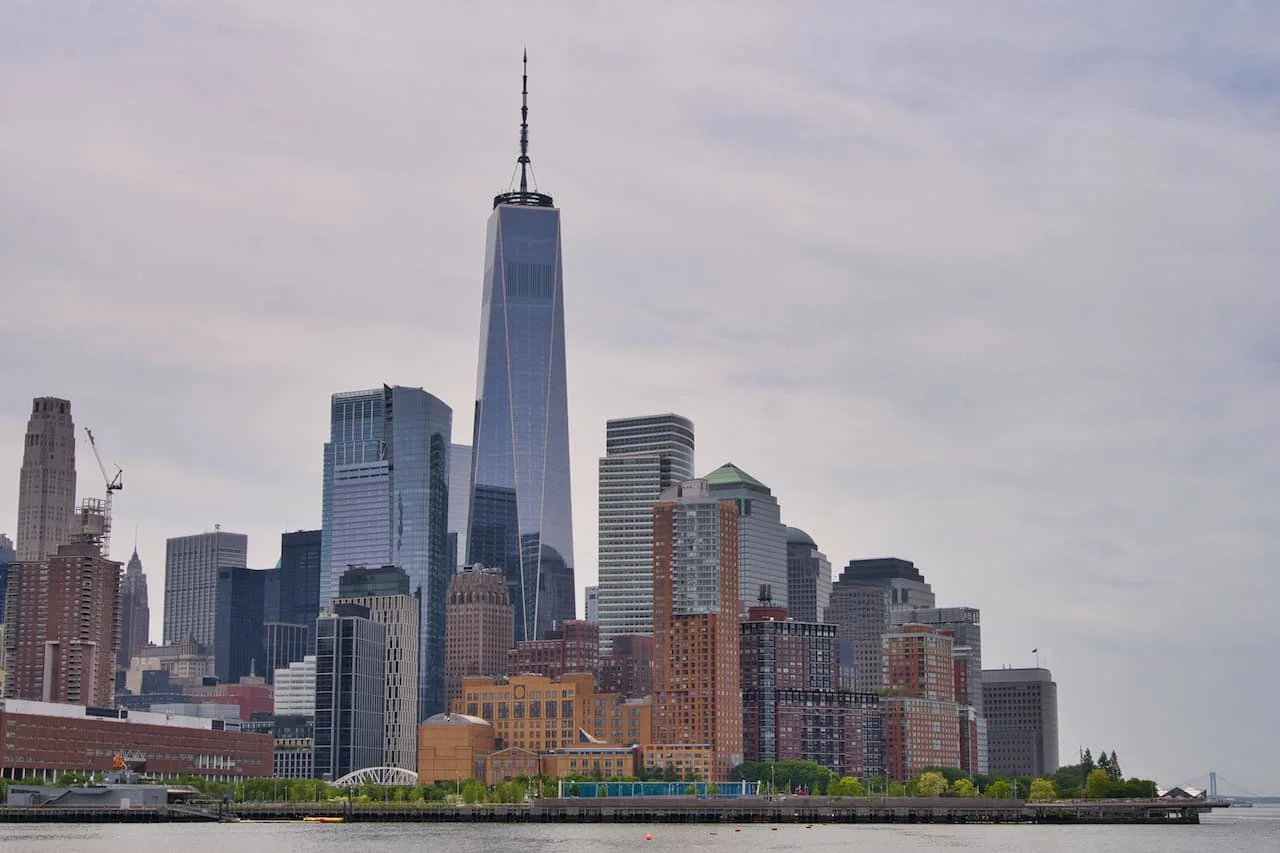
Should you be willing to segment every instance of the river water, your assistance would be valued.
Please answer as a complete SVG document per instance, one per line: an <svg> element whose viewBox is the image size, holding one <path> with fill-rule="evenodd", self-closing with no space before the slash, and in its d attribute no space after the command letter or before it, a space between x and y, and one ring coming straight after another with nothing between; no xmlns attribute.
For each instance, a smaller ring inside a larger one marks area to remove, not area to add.
<svg viewBox="0 0 1280 853"><path fill-rule="evenodd" d="M1280 850L1280 809L1267 807L1208 815L1200 826L889 826L779 825L721 826L564 824L558 825L494 824L351 824L267 823L147 825L0 825L0 853L436 853L499 853L512 850L521 853L621 853L694 853L775 851L897 853L901 851L991 851L995 853L1082 853L1102 850L1135 853L1275 853Z"/></svg>

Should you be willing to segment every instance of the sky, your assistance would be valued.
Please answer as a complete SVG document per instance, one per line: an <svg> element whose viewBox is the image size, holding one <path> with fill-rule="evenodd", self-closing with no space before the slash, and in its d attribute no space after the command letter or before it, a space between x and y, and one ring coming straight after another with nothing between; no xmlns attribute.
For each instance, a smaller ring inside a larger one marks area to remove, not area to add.
<svg viewBox="0 0 1280 853"><path fill-rule="evenodd" d="M1083 746L1117 751L1124 771L1172 785L1200 780L1211 768L1242 791L1276 793L1280 558L1280 206L1280 6L1258 0L653 3L181 0L9 0L0 44L0 457L12 484L0 490L0 532L13 530L22 439L33 396L63 395L125 478L115 502L115 557L127 557L134 531L151 589L153 637L161 632L164 538L221 528L249 534L250 566L275 565L281 531L318 527L329 394L387 383L424 387L454 407L454 441L469 442L478 344L485 220L516 165L521 48L529 47L531 151L537 183L561 206L578 585L595 581L596 471L608 418L675 410L695 420L700 474L731 460L774 489L786 523L806 529L838 569L855 557L895 556L916 561L943 604L981 607L987 667L1049 665L1059 685L1062 760ZM80 494L98 496L102 485L86 441L79 442Z"/></svg>

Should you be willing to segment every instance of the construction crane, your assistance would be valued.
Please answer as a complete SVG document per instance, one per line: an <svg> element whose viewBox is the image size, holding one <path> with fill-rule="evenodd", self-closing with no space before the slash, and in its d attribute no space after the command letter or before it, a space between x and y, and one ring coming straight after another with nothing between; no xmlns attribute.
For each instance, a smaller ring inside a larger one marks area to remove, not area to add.
<svg viewBox="0 0 1280 853"><path fill-rule="evenodd" d="M104 557L108 557L110 544L112 495L123 488L122 481L122 470L117 464L114 476L109 474L101 456L94 435L90 429L85 427L89 442L104 480L106 494L103 513L101 539L101 552Z"/></svg>

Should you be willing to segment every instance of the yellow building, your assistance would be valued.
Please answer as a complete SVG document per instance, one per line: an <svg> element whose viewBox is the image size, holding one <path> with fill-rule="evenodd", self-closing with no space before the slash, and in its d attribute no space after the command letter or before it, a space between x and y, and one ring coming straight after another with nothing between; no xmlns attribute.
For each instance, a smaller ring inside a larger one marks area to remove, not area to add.
<svg viewBox="0 0 1280 853"><path fill-rule="evenodd" d="M681 780L689 776L701 781L716 781L713 772L714 752L710 746L703 744L645 744L640 749L641 760L647 772L651 774L663 772L670 767Z"/></svg>
<svg viewBox="0 0 1280 853"><path fill-rule="evenodd" d="M652 710L649 700L625 700L617 693L599 694L595 692L593 675L585 673L573 673L556 680L536 675L512 675L507 678L471 677L462 679L462 696L451 704L453 712L487 720L492 724L497 749L514 747L540 753L550 752L589 742L616 744L638 744L651 740Z"/></svg>
<svg viewBox="0 0 1280 853"><path fill-rule="evenodd" d="M634 777L636 773L636 748L628 746L586 745L544 753L541 757L541 772L549 778L563 778L573 776L585 776L591 778L598 774L603 779Z"/></svg>
<svg viewBox="0 0 1280 853"><path fill-rule="evenodd" d="M482 777L482 759L495 750L494 727L481 718L460 714L437 714L423 721L418 728L418 774L420 783L453 782Z"/></svg>

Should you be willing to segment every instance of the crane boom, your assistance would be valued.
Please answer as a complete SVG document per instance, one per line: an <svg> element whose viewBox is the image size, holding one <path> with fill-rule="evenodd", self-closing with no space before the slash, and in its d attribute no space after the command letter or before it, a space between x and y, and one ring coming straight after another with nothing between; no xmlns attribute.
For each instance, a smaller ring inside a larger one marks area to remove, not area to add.
<svg viewBox="0 0 1280 853"><path fill-rule="evenodd" d="M105 484L105 501L98 502L94 499L86 499L82 508L82 522L85 534L94 538L99 544L101 554L105 557L109 557L113 493L122 489L122 470L117 465L114 476L110 475L103 461L91 429L84 427ZM100 515L96 531L90 519L96 515Z"/></svg>
<svg viewBox="0 0 1280 853"><path fill-rule="evenodd" d="M108 493L122 489L122 470L117 466L114 478L109 474L100 454L96 441L91 429L87 427L85 429Z"/></svg>

